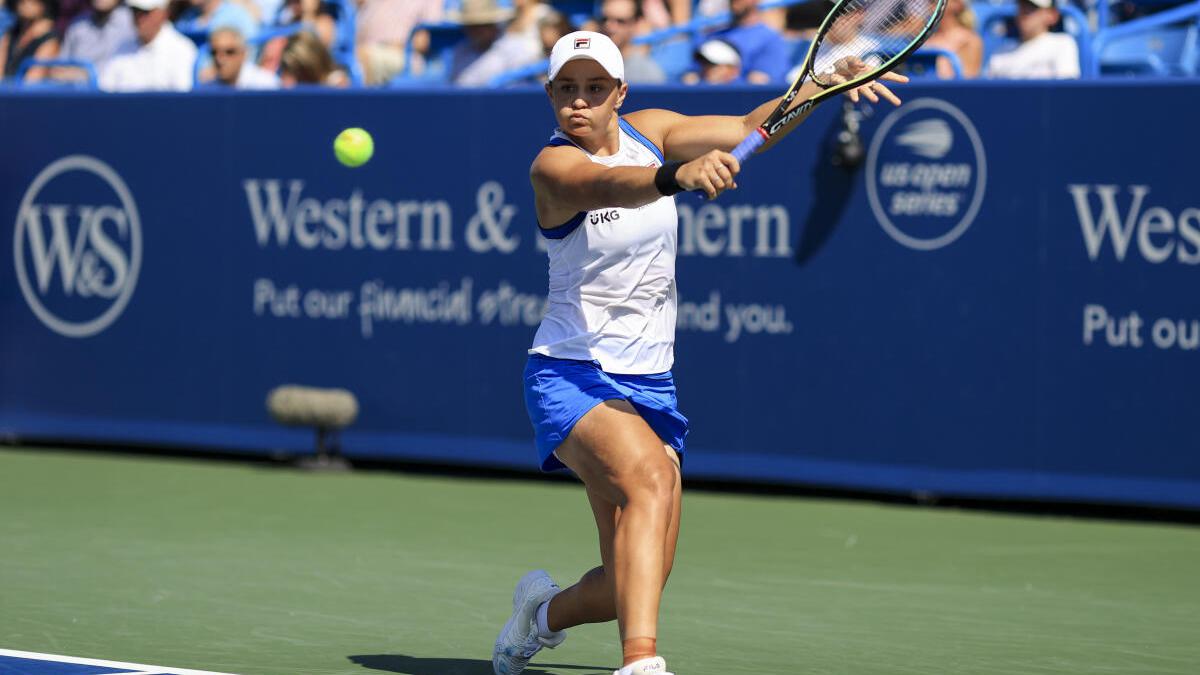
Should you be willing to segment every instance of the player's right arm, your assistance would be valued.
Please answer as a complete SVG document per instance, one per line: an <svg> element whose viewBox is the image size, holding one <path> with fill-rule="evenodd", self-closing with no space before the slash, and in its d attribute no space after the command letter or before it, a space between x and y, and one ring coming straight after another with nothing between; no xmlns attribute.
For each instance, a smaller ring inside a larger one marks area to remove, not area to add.
<svg viewBox="0 0 1200 675"><path fill-rule="evenodd" d="M656 184L657 167L609 167L590 161L579 149L569 146L551 146L543 149L534 161L530 173L539 223L542 227L551 228L563 224L580 212L612 207L635 208L651 203L663 196ZM715 150L680 165L675 174L675 180L683 190L704 190L711 199L726 189L736 187L734 178L740 169L737 160L727 153Z"/></svg>

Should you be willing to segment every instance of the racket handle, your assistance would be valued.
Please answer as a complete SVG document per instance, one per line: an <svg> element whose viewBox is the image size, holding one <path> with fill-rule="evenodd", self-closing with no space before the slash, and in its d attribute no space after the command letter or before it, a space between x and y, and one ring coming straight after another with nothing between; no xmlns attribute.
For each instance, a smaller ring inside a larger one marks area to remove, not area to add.
<svg viewBox="0 0 1200 675"><path fill-rule="evenodd" d="M765 143L765 136L757 129L756 129L733 149L731 153L740 163L744 163L753 153Z"/></svg>
<svg viewBox="0 0 1200 675"><path fill-rule="evenodd" d="M731 154L738 160L739 164L743 164L753 153L765 143L766 138L758 128L750 134L732 150ZM702 190L695 190L691 193L701 200L707 199L707 194Z"/></svg>

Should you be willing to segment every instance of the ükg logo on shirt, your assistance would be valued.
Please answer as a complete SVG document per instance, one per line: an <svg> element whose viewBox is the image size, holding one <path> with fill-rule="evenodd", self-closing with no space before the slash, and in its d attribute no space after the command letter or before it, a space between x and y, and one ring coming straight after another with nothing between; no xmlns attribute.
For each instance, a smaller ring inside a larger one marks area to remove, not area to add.
<svg viewBox="0 0 1200 675"><path fill-rule="evenodd" d="M619 211L615 209L607 211L591 212L589 219L590 224L595 225L602 222L612 222L618 220L620 216Z"/></svg>

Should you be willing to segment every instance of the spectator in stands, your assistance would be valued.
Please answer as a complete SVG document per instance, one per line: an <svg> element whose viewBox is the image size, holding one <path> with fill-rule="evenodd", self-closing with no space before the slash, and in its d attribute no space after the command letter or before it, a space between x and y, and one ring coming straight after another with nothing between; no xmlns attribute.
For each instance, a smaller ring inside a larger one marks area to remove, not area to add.
<svg viewBox="0 0 1200 675"><path fill-rule="evenodd" d="M423 64L421 57L429 50L429 35L422 30L413 35L414 28L419 24L440 22L443 17L444 0L359 0L359 10L357 15L356 52L367 85L387 83L404 69L408 40L412 39L412 51L417 62L409 65L412 72L421 72Z"/></svg>
<svg viewBox="0 0 1200 675"><path fill-rule="evenodd" d="M829 11L830 7L828 0L805 0L807 1L787 7L785 11L785 30L787 35L803 40L811 41Z"/></svg>
<svg viewBox="0 0 1200 675"><path fill-rule="evenodd" d="M730 43L717 39L710 39L700 44L696 51L695 60L700 65L699 82L710 84L726 84L734 82L739 78L742 67L741 57L737 49Z"/></svg>
<svg viewBox="0 0 1200 675"><path fill-rule="evenodd" d="M538 32L541 21L552 13L557 13L555 9L541 0L512 0L514 15L506 28L506 32L522 34L534 41L539 40Z"/></svg>
<svg viewBox="0 0 1200 675"><path fill-rule="evenodd" d="M6 4L16 19L9 30L0 37L0 71L3 79L13 78L18 72L23 61L29 59L53 59L59 54L60 41L54 27L57 6L55 0L10 0ZM29 69L24 78L28 83L46 78L47 69L42 66Z"/></svg>
<svg viewBox="0 0 1200 675"><path fill-rule="evenodd" d="M695 0L695 15L701 17L713 17L731 12L733 3L729 0ZM788 7L760 10L760 20L782 34L787 27L789 10L797 5ZM832 4L832 0L811 0L821 6L821 19L828 12Z"/></svg>
<svg viewBox="0 0 1200 675"><path fill-rule="evenodd" d="M185 34L204 33L217 28L227 26L236 28L243 36L252 37L258 33L258 23L246 8L229 0L190 0L189 5L183 12L175 23L176 28Z"/></svg>
<svg viewBox="0 0 1200 675"><path fill-rule="evenodd" d="M84 14L89 10L89 0L58 0L55 21L55 32L61 36L65 36L68 27L78 18Z"/></svg>
<svg viewBox="0 0 1200 675"><path fill-rule="evenodd" d="M642 10L645 28L652 31L688 23L692 19L693 0L644 0Z"/></svg>
<svg viewBox="0 0 1200 675"><path fill-rule="evenodd" d="M260 27L272 25L276 22L282 7L282 0L227 0L230 2L238 5L246 11Z"/></svg>
<svg viewBox="0 0 1200 675"><path fill-rule="evenodd" d="M100 87L107 91L141 91L164 90L185 91L191 89L193 84L193 69L198 50L193 42L181 34L167 21L166 0L126 0L132 11L138 40L121 48L99 72Z"/></svg>
<svg viewBox="0 0 1200 675"><path fill-rule="evenodd" d="M75 20L67 30L60 54L60 58L90 62L100 69L122 46L136 41L136 34L130 9L118 0L91 0L91 11Z"/></svg>
<svg viewBox="0 0 1200 675"><path fill-rule="evenodd" d="M301 31L289 37L281 58L280 81L282 87L291 88L301 84L337 87L345 87L349 85L349 78L346 72L337 66L330 52L318 37L307 31Z"/></svg>
<svg viewBox="0 0 1200 675"><path fill-rule="evenodd" d="M214 84L239 89L253 90L276 89L280 86L279 77L273 73L257 66L247 57L248 47L242 34L235 27L219 27L210 34L208 44L214 65L201 74L201 80Z"/></svg>
<svg viewBox="0 0 1200 675"><path fill-rule="evenodd" d="M337 35L337 25L331 9L320 0L285 0L284 6L280 13L278 26L304 25L317 36L325 47L332 52ZM264 68L271 71L278 71L283 51L287 43L287 37L278 37L268 41L259 51L259 64Z"/></svg>
<svg viewBox="0 0 1200 675"><path fill-rule="evenodd" d="M643 18L641 0L604 0L601 4L598 31L608 36L621 51L624 61L626 82L655 84L666 82L666 77L661 67L641 48L632 44L639 21Z"/></svg>
<svg viewBox="0 0 1200 675"><path fill-rule="evenodd" d="M450 79L456 84L462 86L485 86L496 76L508 70L536 62L542 58L542 47L539 41L531 41L527 35L517 32L509 32L505 29L513 16L513 10L499 6L495 0L463 0L460 19L467 37L455 49L452 60Z"/></svg>
<svg viewBox="0 0 1200 675"><path fill-rule="evenodd" d="M975 14L966 0L948 0L943 16L935 32L926 42L927 46L940 48L955 53L961 62L964 77L969 78L979 77L982 64L983 44L982 39L976 30ZM943 79L953 78L953 71L948 59L939 58L936 65L938 76Z"/></svg>
<svg viewBox="0 0 1200 675"><path fill-rule="evenodd" d="M302 24L310 27L325 46L332 51L334 48L337 35L337 22L334 9L327 3L320 0L284 0L283 7L279 14L278 25L287 25Z"/></svg>
<svg viewBox="0 0 1200 675"><path fill-rule="evenodd" d="M551 10L538 21L538 34L544 58L548 58L554 46L561 37L577 30L565 15L555 10Z"/></svg>
<svg viewBox="0 0 1200 675"><path fill-rule="evenodd" d="M1016 21L1021 41L1019 46L1013 51L993 55L989 60L987 73L989 77L1023 79L1068 79L1080 77L1078 46L1072 36L1051 31L1061 18L1054 0L1018 0Z"/></svg>
<svg viewBox="0 0 1200 675"><path fill-rule="evenodd" d="M720 39L734 46L741 56L742 66L740 77L747 82L754 84L783 83L790 65L791 47L779 32L763 23L759 9L759 0L731 0L732 25L708 36L704 39ZM695 82L699 80L699 72L685 74L684 82Z"/></svg>

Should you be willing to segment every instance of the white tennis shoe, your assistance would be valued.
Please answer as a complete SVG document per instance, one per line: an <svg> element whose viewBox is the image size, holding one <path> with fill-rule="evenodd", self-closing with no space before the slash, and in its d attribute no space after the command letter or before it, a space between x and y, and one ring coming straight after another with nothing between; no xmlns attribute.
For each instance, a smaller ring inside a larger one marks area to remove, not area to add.
<svg viewBox="0 0 1200 675"><path fill-rule="evenodd" d="M674 675L668 672L667 673L665 660L661 657L656 656L652 658L642 659L621 668L613 673L613 675Z"/></svg>
<svg viewBox="0 0 1200 675"><path fill-rule="evenodd" d="M561 589L544 570L535 570L522 577L515 589L513 601L513 613L502 629L494 645L493 666L496 675L519 675L528 664L531 658L544 647L555 648L566 639L566 631L560 631L548 637L541 637L538 632L536 613L539 605L553 598Z"/></svg>

